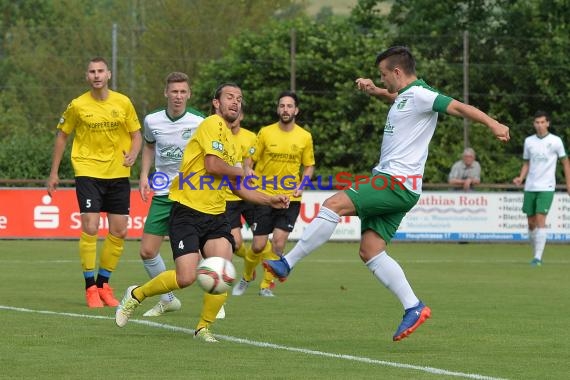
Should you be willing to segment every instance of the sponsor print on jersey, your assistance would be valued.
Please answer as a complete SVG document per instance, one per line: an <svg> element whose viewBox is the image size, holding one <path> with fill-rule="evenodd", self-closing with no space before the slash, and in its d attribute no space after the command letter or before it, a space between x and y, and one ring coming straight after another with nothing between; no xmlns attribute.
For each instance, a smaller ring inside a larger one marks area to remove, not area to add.
<svg viewBox="0 0 570 380"><path fill-rule="evenodd" d="M223 143L222 143L218 141L212 141L212 148L215 150L222 152L224 151L224 147Z"/></svg>
<svg viewBox="0 0 570 380"><path fill-rule="evenodd" d="M176 146L172 145L164 148L160 150L160 157L163 158L172 160L177 161L181 161L183 156L183 150L180 148Z"/></svg>

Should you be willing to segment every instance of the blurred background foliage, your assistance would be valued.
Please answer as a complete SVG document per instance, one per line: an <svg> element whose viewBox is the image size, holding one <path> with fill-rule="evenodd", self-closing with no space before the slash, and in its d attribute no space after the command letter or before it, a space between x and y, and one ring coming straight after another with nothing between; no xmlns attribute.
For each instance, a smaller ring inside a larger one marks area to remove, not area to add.
<svg viewBox="0 0 570 380"><path fill-rule="evenodd" d="M465 144L474 148L482 166L484 183L509 183L520 169L524 137L533 133L532 116L538 108L551 113L553 132L569 142L570 97L570 4L562 0L488 0L484 1L428 0L357 0L349 12L336 12L335 1L325 2L314 12L316 1L270 0L163 0L159 1L77 0L0 0L0 178L43 179L48 175L56 122L71 99L88 90L84 80L87 61L98 54L115 63L113 87L132 98L141 121L146 113L164 104L164 77L171 71L185 71L192 79L193 94L190 104L208 114L213 90L222 81L234 81L242 87L246 101L244 126L254 131L276 120L276 97L280 91L294 87L300 97L299 123L312 132L317 160L317 175L328 176L340 171L367 173L376 164L388 105L358 92L353 82L359 77L371 77L379 85L379 75L373 61L377 53L392 45L408 45L416 55L418 75L440 91L464 102L464 67L468 67L468 101L511 127L512 142L505 145L494 141L492 135L482 125L469 125L466 141L463 120L443 115L431 145L425 173L425 183L446 182L450 166L459 159ZM60 178L70 180L73 176L68 156L61 165ZM465 41L468 41L468 62L464 58ZM131 178L139 178L136 167Z"/></svg>

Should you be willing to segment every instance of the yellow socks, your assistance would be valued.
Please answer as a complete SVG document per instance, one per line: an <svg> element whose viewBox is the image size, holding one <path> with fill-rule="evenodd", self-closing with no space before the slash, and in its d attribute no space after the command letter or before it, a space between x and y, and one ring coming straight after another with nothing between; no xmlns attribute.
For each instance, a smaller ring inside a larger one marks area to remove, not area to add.
<svg viewBox="0 0 570 380"><path fill-rule="evenodd" d="M237 257L238 256L242 258L246 258L245 257L247 250L246 245L242 243L234 253Z"/></svg>
<svg viewBox="0 0 570 380"><path fill-rule="evenodd" d="M124 239L115 236L109 233L106 238L103 244L101 256L100 261L100 268L113 272L116 268L119 260L122 254L124 245Z"/></svg>
<svg viewBox="0 0 570 380"><path fill-rule="evenodd" d="M89 235L83 231L80 236L79 243L79 252L81 263L82 268L84 272L94 272L96 263L97 236L98 235Z"/></svg>
<svg viewBox="0 0 570 380"><path fill-rule="evenodd" d="M246 281L250 281L253 279L253 275L256 267L258 266L264 256L261 253L257 254L254 253L251 248L248 248L246 254L244 258L244 268L243 277Z"/></svg>
<svg viewBox="0 0 570 380"><path fill-rule="evenodd" d="M278 260L280 257L273 252L271 242L268 243L264 248L262 252L262 256L263 260ZM260 289L269 288L273 282L275 278L272 273L268 271L264 268L264 276L262 281L260 285Z"/></svg>
<svg viewBox="0 0 570 380"><path fill-rule="evenodd" d="M143 285L133 290L133 294L136 299L142 302L145 298L161 294L167 293L174 290L179 289L179 287L176 278L176 270L168 270L161 273L147 282Z"/></svg>
<svg viewBox="0 0 570 380"><path fill-rule="evenodd" d="M197 331L203 328L208 328L215 321L217 314L226 301L228 295L227 293L216 295L204 293L202 310L199 322L196 328L196 332Z"/></svg>

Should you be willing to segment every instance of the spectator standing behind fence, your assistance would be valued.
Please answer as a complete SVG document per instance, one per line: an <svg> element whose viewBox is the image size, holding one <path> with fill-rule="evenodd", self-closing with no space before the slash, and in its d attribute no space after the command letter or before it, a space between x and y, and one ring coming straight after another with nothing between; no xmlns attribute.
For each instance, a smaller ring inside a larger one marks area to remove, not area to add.
<svg viewBox="0 0 570 380"><path fill-rule="evenodd" d="M513 179L514 184L521 185L526 177L522 210L527 216L529 242L533 250L534 257L530 263L534 266L541 266L543 253L547 237L546 218L553 200L556 184L556 166L558 158L563 166L567 191L570 195L570 164L561 138L549 132L550 120L548 114L543 111L537 111L534 116L534 126L536 133L526 138L524 143L523 158L523 164L519 176Z"/></svg>
<svg viewBox="0 0 570 380"><path fill-rule="evenodd" d="M72 101L62 115L58 124L50 175L47 181L48 195L53 196L59 181L58 173L68 137L71 133L75 133L71 154L71 160L75 176L76 193L81 217L81 226L82 230L79 241L79 252L85 283L87 306L93 308L106 306L115 307L119 304L108 284L111 274L115 269L123 252L124 240L127 234L128 215L130 210L130 168L135 162L142 146L142 138L138 118L132 103L127 96L110 90L107 85L112 75L107 63L102 57L95 57L88 63L86 79L90 86L90 90ZM109 223L109 231L102 246L97 276L95 280L97 242L101 212L106 212Z"/></svg>
<svg viewBox="0 0 570 380"><path fill-rule="evenodd" d="M463 152L462 159L454 163L448 177L448 183L455 186L459 190L459 185L465 191L473 190L474 186L480 184L480 180L481 168L479 163L476 159L475 151L471 148L466 148Z"/></svg>

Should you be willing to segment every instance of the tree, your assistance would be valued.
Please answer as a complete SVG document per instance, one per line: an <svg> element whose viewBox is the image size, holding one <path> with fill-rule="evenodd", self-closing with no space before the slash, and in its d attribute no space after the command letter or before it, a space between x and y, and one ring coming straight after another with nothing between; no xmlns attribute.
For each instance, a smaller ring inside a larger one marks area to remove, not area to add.
<svg viewBox="0 0 570 380"><path fill-rule="evenodd" d="M141 2L136 14L140 15L136 24L127 27L137 31L136 47L131 53L135 60L136 88L132 93L135 98L135 105L143 114L165 103L161 90L166 76L170 71L183 71L193 79L198 75L198 68L201 63L220 57L229 37L234 36L238 31L247 30L253 33L263 29L269 20L275 18L282 20L294 16L303 9L295 7L290 0L277 0L269 2L260 0L220 1L213 3L207 0L196 1L166 0L159 2Z"/></svg>
<svg viewBox="0 0 570 380"><path fill-rule="evenodd" d="M287 0L277 0L270 3L258 0L219 1L214 7L210 1L182 0L166 0L161 2L98 0L88 2L76 0L28 0L16 1L0 0L0 56L0 112L0 156L6 157L14 152L8 148L15 144L23 147L30 142L28 135L43 132L52 139L55 125L70 100L86 91L85 72L88 60L95 56L104 56L111 65L113 24L118 26L117 51L117 69L113 74L119 90L132 98L141 120L148 109L163 105L162 91L164 78L170 70L186 71L194 78L198 63L218 56L228 37L243 28L260 28L272 17L289 17L302 10ZM45 178L49 170L39 177L37 171L28 170L28 165L14 160L6 162L12 169L2 171L13 178ZM52 147L52 143L34 147L35 167L43 167L45 162L50 160ZM69 166L63 165L60 171L61 178L72 178L73 174ZM132 176L138 176L135 169Z"/></svg>
<svg viewBox="0 0 570 380"><path fill-rule="evenodd" d="M356 91L353 80L361 76L379 79L374 63L376 53L393 44L410 45L418 61L418 72L430 85L459 100L463 98L463 31L469 31L470 90L469 102L511 126L512 141L505 145L495 142L485 128L473 126L470 130L470 141L482 163L485 182L508 182L519 169L524 138L532 132L532 115L538 108L550 112L555 132L568 142L570 58L567 53L569 43L570 7L567 1L555 0L508 1L442 0L359 0L350 17L338 17L325 9L315 18L300 16L303 6L292 0L224 0L214 3L204 0L164 0L159 2L100 0L85 2L77 0L0 0L0 157L9 157L17 151L8 146L31 144L26 134L43 132L52 138L54 126L69 100L86 90L83 80L86 62L95 55L111 56L111 32L115 23L118 27L118 69L114 74L119 90L132 98L141 119L147 111L163 105L162 88L165 75L170 71L186 71L194 81L192 103L207 113L213 90L221 81L235 81L243 87L247 102L245 123L255 130L275 120L276 95L288 87L291 80L290 50L291 30L295 30L297 51L295 56L296 88L301 97L300 121L315 137L318 174L325 175L345 170L366 174L377 160L387 105ZM425 182L445 182L450 165L459 157L463 148L462 120L442 116L432 143L425 173ZM34 146L37 168L50 159L51 143ZM22 164L21 170L3 170L11 176L26 178L36 173ZM71 169L63 168L61 178L72 178Z"/></svg>
<svg viewBox="0 0 570 380"><path fill-rule="evenodd" d="M244 124L256 132L261 126L275 122L277 97L280 92L289 88L291 80L290 58L291 31L295 30L296 46L296 89L300 99L300 115L297 121L313 134L317 164L317 174L326 176L342 170L360 173L369 171L378 158L378 139L383 129L383 117L372 117L379 112L378 108L386 110L387 106L379 102L371 102L369 98L357 91L354 82L359 76L375 75L374 60L380 41L369 37L353 25L349 19L331 16L317 21L307 18L301 18L288 22L273 22L261 33L245 32L231 40L222 58L213 61L201 67L195 90L196 97L205 100L203 108L207 107L214 88L220 83L226 81L236 82L242 87L246 104Z"/></svg>

